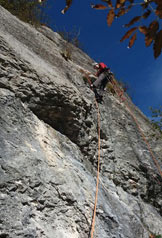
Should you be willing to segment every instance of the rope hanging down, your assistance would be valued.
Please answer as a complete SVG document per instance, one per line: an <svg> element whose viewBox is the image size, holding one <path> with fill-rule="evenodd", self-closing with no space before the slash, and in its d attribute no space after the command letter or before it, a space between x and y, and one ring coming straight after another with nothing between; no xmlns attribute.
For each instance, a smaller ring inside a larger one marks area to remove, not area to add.
<svg viewBox="0 0 162 238"><path fill-rule="evenodd" d="M96 189L95 200L93 213L91 229L91 238L93 238L95 227L96 210L97 206L98 194L99 182L100 166L100 113L98 104L96 98L95 99L96 106L97 112L97 120L98 136L98 157L97 170L97 174ZM89 74L84 71L85 70L80 69L80 71L82 74L83 72L86 77L90 86L91 86L92 83L89 77Z"/></svg>
<svg viewBox="0 0 162 238"><path fill-rule="evenodd" d="M134 115L126 100L126 99L123 95L123 93L119 94L119 91L117 89L117 85L115 85L114 89L116 93L119 97L125 104L125 105L127 108L130 114L135 122L140 133L145 143L146 144L151 156L156 167L158 171L162 178L162 171L158 162L155 157L153 152L152 151L151 147L144 134L141 128L137 119Z"/></svg>
<svg viewBox="0 0 162 238"><path fill-rule="evenodd" d="M138 121L134 115L127 102L126 103L126 99L124 96L124 91L119 88L116 83L112 83L114 87L114 89L116 93L119 97L121 102L124 102L130 114L135 122L140 133L144 141L147 146L153 160L162 178L162 172L159 164L155 157L153 151L152 153L151 147L146 138L138 122ZM96 100L95 100L98 118L98 155L98 161L97 174L96 191L94 208L92 221L91 232L91 238L93 238L95 227L96 209L97 205L98 193L99 182L100 166L100 113L98 104ZM86 77L88 81L89 85L91 85L91 81L89 77L89 74L82 69L80 69L80 72L85 74Z"/></svg>
<svg viewBox="0 0 162 238"><path fill-rule="evenodd" d="M97 174L96 190L95 201L93 215L92 223L91 232L91 238L93 238L94 230L95 226L96 210L97 205L98 193L99 181L100 165L100 113L98 104L96 100L95 100L97 112L98 117L97 122L98 120L98 159Z"/></svg>

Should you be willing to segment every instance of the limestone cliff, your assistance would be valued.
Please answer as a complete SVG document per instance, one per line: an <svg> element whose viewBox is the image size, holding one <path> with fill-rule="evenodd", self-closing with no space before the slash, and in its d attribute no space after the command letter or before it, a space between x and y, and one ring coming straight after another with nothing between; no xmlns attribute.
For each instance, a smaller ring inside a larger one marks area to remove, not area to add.
<svg viewBox="0 0 162 238"><path fill-rule="evenodd" d="M94 94L85 83L79 69L81 67L86 70L93 71L91 64L93 60L79 49L72 46L72 60L66 61L61 53L66 46L66 42L56 33L44 26L37 30L27 24L23 23L0 6L0 155L0 238L88 238L90 234L96 187L97 149L97 114L94 102ZM100 107L101 119L101 157L99 190L94 238L149 238L150 234L162 234L162 180L145 143L142 138L137 126L124 103L120 103L118 97L109 93L105 93L104 102ZM137 119L145 136L149 142L159 164L162 165L162 140L158 133L153 130L149 121L127 96L130 107Z"/></svg>

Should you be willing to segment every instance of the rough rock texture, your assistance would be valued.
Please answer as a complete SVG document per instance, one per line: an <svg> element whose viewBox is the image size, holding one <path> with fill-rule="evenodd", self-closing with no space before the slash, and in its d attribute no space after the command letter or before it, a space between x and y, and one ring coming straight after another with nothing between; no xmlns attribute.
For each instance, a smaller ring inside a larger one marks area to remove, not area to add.
<svg viewBox="0 0 162 238"><path fill-rule="evenodd" d="M0 139L0 238L15 238L19 237L32 238L88 238L90 233L95 195L97 158L97 114L94 102L94 94L83 81L83 76L79 71L79 67L92 71L91 64L93 60L80 50L72 46L72 60L66 61L61 54L67 43L56 33L47 28L43 27L37 30L19 20L0 6ZM162 180L136 125L133 119L124 103L120 103L117 96L106 93L104 97L104 104L100 105L101 119L101 165L97 212L94 238L149 238L150 233L162 234ZM157 131L153 130L149 121L127 96L129 105L137 119L144 134L149 142L159 164L162 165L162 139Z"/></svg>

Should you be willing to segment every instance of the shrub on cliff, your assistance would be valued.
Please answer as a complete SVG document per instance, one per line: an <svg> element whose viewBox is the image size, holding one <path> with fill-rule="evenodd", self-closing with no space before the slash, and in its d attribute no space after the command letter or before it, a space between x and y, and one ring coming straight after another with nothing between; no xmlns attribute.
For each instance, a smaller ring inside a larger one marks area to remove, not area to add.
<svg viewBox="0 0 162 238"><path fill-rule="evenodd" d="M152 123L155 129L159 129L162 134L162 106L160 106L160 107L156 109L151 107L150 108L152 116Z"/></svg>
<svg viewBox="0 0 162 238"><path fill-rule="evenodd" d="M46 16L44 12L45 2L40 5L40 3L36 0L0 0L0 5L7 9L9 11L20 19L33 25L37 26L41 24L42 23L47 23L47 21L48 17Z"/></svg>

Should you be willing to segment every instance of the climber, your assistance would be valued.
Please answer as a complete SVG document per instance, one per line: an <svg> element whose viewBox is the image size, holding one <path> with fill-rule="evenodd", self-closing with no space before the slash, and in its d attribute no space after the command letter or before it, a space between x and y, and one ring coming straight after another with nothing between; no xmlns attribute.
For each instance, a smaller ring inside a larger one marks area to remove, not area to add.
<svg viewBox="0 0 162 238"><path fill-rule="evenodd" d="M111 69L109 68L103 63L93 63L93 68L97 70L96 77L97 75L97 78L93 84L91 84L91 89L94 91L96 99L98 102L102 102L103 97L103 93L106 89L106 84L107 86L108 80L109 82L112 78L113 73L109 70ZM97 90L97 89L99 89L99 94Z"/></svg>

